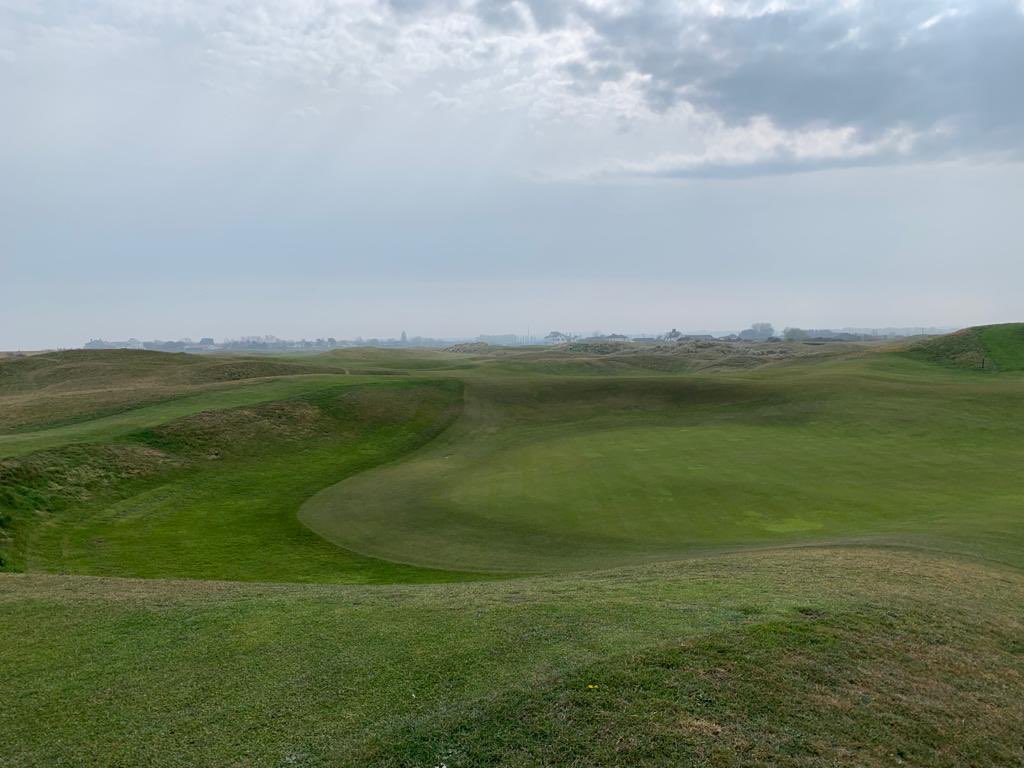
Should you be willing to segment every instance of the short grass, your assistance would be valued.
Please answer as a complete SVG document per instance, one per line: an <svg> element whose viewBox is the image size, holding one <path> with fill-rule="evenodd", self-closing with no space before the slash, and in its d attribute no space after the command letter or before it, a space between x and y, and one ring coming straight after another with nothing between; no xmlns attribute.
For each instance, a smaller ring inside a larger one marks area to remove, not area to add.
<svg viewBox="0 0 1024 768"><path fill-rule="evenodd" d="M739 555L568 578L543 578L480 584L361 587L254 585L7 575L0 577L0 622L10 629L0 647L5 695L0 760L6 766L416 766L456 768L554 766L1017 766L1024 757L1024 651L1020 607L1024 599L1024 581L1018 572L915 555L834 549Z"/></svg>
<svg viewBox="0 0 1024 768"><path fill-rule="evenodd" d="M860 541L966 552L1024 566L1024 491L1019 480L1024 469L1024 393L1017 379L965 374L886 355L730 376L577 380L569 379L470 381L466 413L457 428L409 460L353 477L307 501L299 516L316 531L343 546L373 556L427 566L485 570L542 571L587 568L678 557L729 547Z"/></svg>

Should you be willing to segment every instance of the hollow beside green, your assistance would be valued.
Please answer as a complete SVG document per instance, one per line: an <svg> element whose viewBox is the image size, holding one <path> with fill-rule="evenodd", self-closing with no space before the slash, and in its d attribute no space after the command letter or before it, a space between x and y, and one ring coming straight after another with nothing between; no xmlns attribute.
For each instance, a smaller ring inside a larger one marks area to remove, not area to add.
<svg viewBox="0 0 1024 768"><path fill-rule="evenodd" d="M338 385L336 379L330 386L287 400L201 413L131 433L110 445L73 445L0 462L0 509L6 512L9 537L0 540L0 554L6 568L113 575L325 582L433 581L460 578L459 574L407 567L360 556L330 544L299 523L294 514L305 498L342 477L394 459L426 442L449 426L462 404L459 382L393 382L369 385Z"/></svg>

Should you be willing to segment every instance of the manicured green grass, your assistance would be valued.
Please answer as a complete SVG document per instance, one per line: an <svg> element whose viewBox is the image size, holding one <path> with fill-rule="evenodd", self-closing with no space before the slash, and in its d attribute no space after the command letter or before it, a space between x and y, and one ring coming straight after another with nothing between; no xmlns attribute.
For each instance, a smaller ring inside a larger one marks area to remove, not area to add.
<svg viewBox="0 0 1024 768"><path fill-rule="evenodd" d="M1024 579L1016 572L913 555L836 549L732 556L568 578L544 578L481 584L360 587L253 585L0 575L0 621L8 630L0 649L5 694L0 759L5 766L449 766L760 766L1019 765L1024 755L1024 656L1020 642Z"/></svg>
<svg viewBox="0 0 1024 768"><path fill-rule="evenodd" d="M486 570L547 571L673 558L720 548L860 540L966 552L1024 565L1024 486L1024 392L1016 379L965 375L892 358L866 358L729 377L529 382L493 380L469 385L469 405L458 428L410 460L353 477L307 501L300 517L315 530L343 546L373 556L427 566Z"/></svg>

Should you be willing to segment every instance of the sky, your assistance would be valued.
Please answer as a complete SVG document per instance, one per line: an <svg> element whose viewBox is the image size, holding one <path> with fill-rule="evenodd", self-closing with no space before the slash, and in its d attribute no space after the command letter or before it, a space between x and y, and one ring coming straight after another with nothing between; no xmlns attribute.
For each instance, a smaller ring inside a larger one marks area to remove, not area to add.
<svg viewBox="0 0 1024 768"><path fill-rule="evenodd" d="M0 0L0 350L76 346L91 338L307 337L472 336L476 334L738 329L758 320L799 327L959 326L1024 319L1024 1L708 0L677 2L597 0L128 0Z"/></svg>

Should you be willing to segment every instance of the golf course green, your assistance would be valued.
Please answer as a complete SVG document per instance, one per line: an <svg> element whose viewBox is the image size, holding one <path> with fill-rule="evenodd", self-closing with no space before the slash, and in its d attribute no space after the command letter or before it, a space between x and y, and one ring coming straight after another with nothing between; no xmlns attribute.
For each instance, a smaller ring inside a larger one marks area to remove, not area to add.
<svg viewBox="0 0 1024 768"><path fill-rule="evenodd" d="M7 724L0 739L0 765L649 766L1019 765L1024 759L1024 355L1024 323L894 344L566 345L554 348L350 349L319 355L245 358L120 351L40 354L0 359L0 658Z"/></svg>

